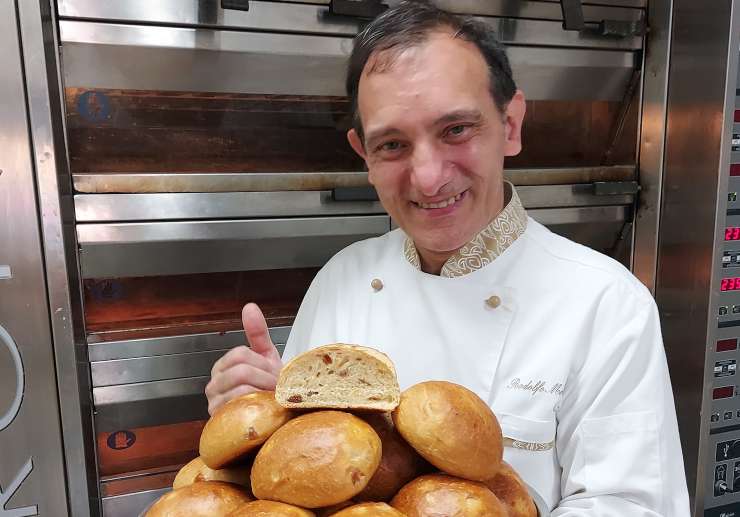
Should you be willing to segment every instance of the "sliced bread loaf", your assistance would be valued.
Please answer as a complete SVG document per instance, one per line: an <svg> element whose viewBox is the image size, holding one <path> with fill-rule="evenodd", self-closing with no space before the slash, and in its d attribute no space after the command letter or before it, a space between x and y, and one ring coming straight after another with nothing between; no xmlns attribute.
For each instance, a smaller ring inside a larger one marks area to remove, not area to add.
<svg viewBox="0 0 740 517"><path fill-rule="evenodd" d="M393 362L384 354L371 348L361 346L342 344L332 344L310 350L294 358L284 366L278 379L275 394L277 402L287 408L320 409L344 409L390 411L397 407L400 399L400 391Z"/></svg>

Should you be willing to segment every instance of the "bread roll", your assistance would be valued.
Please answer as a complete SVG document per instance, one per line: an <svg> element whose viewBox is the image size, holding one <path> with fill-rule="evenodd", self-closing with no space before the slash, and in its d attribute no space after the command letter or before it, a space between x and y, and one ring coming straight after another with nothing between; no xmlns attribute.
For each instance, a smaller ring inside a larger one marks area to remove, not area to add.
<svg viewBox="0 0 740 517"><path fill-rule="evenodd" d="M393 507L409 517L510 517L507 508L484 484L440 474L432 474L420 477L403 487L390 503Z"/></svg>
<svg viewBox="0 0 740 517"><path fill-rule="evenodd" d="M399 406L393 413L393 419L397 430L409 444L427 460L441 470L452 475L472 480L483 481L492 478L497 472L503 458L503 439L501 429L495 416L487 404L471 391L457 384L441 381L430 381L417 384L403 392Z"/></svg>
<svg viewBox="0 0 740 517"><path fill-rule="evenodd" d="M250 488L250 466L233 467L216 470L209 468L199 456L182 467L175 477L173 484L173 489L178 489L198 481L220 481L232 483L240 485L248 489Z"/></svg>
<svg viewBox="0 0 740 517"><path fill-rule="evenodd" d="M326 507L320 508L315 509L316 517L327 517L332 516L337 513L341 510L348 507L352 506L357 503L353 500L350 500Z"/></svg>
<svg viewBox="0 0 740 517"><path fill-rule="evenodd" d="M364 503L352 506L333 514L336 517L372 517L376 516L381 517L405 517L405 515L385 503Z"/></svg>
<svg viewBox="0 0 740 517"><path fill-rule="evenodd" d="M509 509L510 517L537 517L538 512L525 484L521 478L511 466L507 462L502 462L499 472L491 479L484 482L488 487Z"/></svg>
<svg viewBox="0 0 740 517"><path fill-rule="evenodd" d="M228 517L316 517L313 512L295 506L273 501L261 500L257 500L241 506L236 510L228 515Z"/></svg>
<svg viewBox="0 0 740 517"><path fill-rule="evenodd" d="M280 428L263 446L255 458L251 474L252 490L257 498L275 500L307 508L316 508L333 505L348 500L363 490L377 468L381 458L381 442L374 430L364 421L350 414L336 411L320 411L297 417Z"/></svg>
<svg viewBox="0 0 740 517"><path fill-rule="evenodd" d="M387 356L373 349L354 345L335 344L319 347L297 356L286 364L279 375L276 388L276 400L286 408L376 410L391 411L398 405L400 393L394 365Z"/></svg>
<svg viewBox="0 0 740 517"><path fill-rule="evenodd" d="M242 457L265 442L275 431L293 417L293 413L287 410L277 403L273 392L261 391L237 397L219 408L206 424L201 434L199 450L201 458L207 466L213 469L219 469Z"/></svg>
<svg viewBox="0 0 740 517"><path fill-rule="evenodd" d="M252 499L246 492L232 484L218 481L204 481L191 484L179 489L164 494L146 513L146 517L211 517L217 515L226 515Z"/></svg>
<svg viewBox="0 0 740 517"><path fill-rule="evenodd" d="M419 455L400 435L395 429L391 417L387 412L380 414L373 414L359 415L371 425L381 439L382 447L382 453L380 465L364 490L353 499L357 501L388 501L407 483L419 475L428 465Z"/></svg>

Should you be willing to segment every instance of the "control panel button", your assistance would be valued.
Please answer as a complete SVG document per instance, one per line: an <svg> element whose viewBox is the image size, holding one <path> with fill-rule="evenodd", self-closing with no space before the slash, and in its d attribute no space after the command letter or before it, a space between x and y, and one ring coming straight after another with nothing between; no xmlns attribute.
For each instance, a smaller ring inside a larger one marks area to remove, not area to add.
<svg viewBox="0 0 740 517"><path fill-rule="evenodd" d="M724 495L728 491L727 478L727 466L722 464L715 466L714 481L714 496L716 497Z"/></svg>
<svg viewBox="0 0 740 517"><path fill-rule="evenodd" d="M718 422L720 418L720 417L719 413L713 413L711 416L711 422ZM739 412L740 414L740 411Z"/></svg>
<svg viewBox="0 0 740 517"><path fill-rule="evenodd" d="M735 375L737 371L737 361L733 359L731 360L727 360L715 362L714 369L714 377L722 377Z"/></svg>
<svg viewBox="0 0 740 517"><path fill-rule="evenodd" d="M719 315L722 316L727 315L728 311L728 307L726 306L720 306L719 309Z"/></svg>
<svg viewBox="0 0 740 517"><path fill-rule="evenodd" d="M725 411L723 418L724 420L728 420L733 418L733 412L731 411L727 411L726 413Z"/></svg>

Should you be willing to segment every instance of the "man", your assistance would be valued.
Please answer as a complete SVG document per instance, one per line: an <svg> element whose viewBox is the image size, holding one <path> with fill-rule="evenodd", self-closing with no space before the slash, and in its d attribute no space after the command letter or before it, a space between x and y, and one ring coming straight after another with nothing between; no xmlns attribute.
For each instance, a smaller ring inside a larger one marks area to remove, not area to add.
<svg viewBox="0 0 740 517"><path fill-rule="evenodd" d="M556 516L689 516L688 501L677 424L656 307L648 291L616 261L555 235L528 217L512 186L503 181L503 158L520 152L525 99L515 86L506 54L483 24L452 16L425 4L404 3L376 19L357 37L350 61L347 88L356 110L355 126L347 135L352 146L365 160L383 206L401 228L386 235L353 244L332 258L316 277L301 305L286 348L285 358L330 342L356 343L379 348L394 360L402 388L430 378L465 384L491 405L500 420L506 441L505 457L545 499ZM259 309L251 303L242 313L250 348L233 349L215 364L207 391L211 411L230 398L257 389L273 389L282 364Z"/></svg>

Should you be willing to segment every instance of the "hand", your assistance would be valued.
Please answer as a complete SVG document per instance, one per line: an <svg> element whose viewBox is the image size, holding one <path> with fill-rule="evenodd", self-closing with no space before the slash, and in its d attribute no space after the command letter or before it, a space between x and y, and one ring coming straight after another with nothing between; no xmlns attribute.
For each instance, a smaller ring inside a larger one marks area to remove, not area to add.
<svg viewBox="0 0 740 517"><path fill-rule="evenodd" d="M238 396L261 390L274 390L282 365L279 353L271 340L264 315L256 304L250 302L242 309L242 321L249 347L243 345L234 348L216 361L211 372L211 379L204 390L208 400L208 412L212 415L218 407Z"/></svg>

